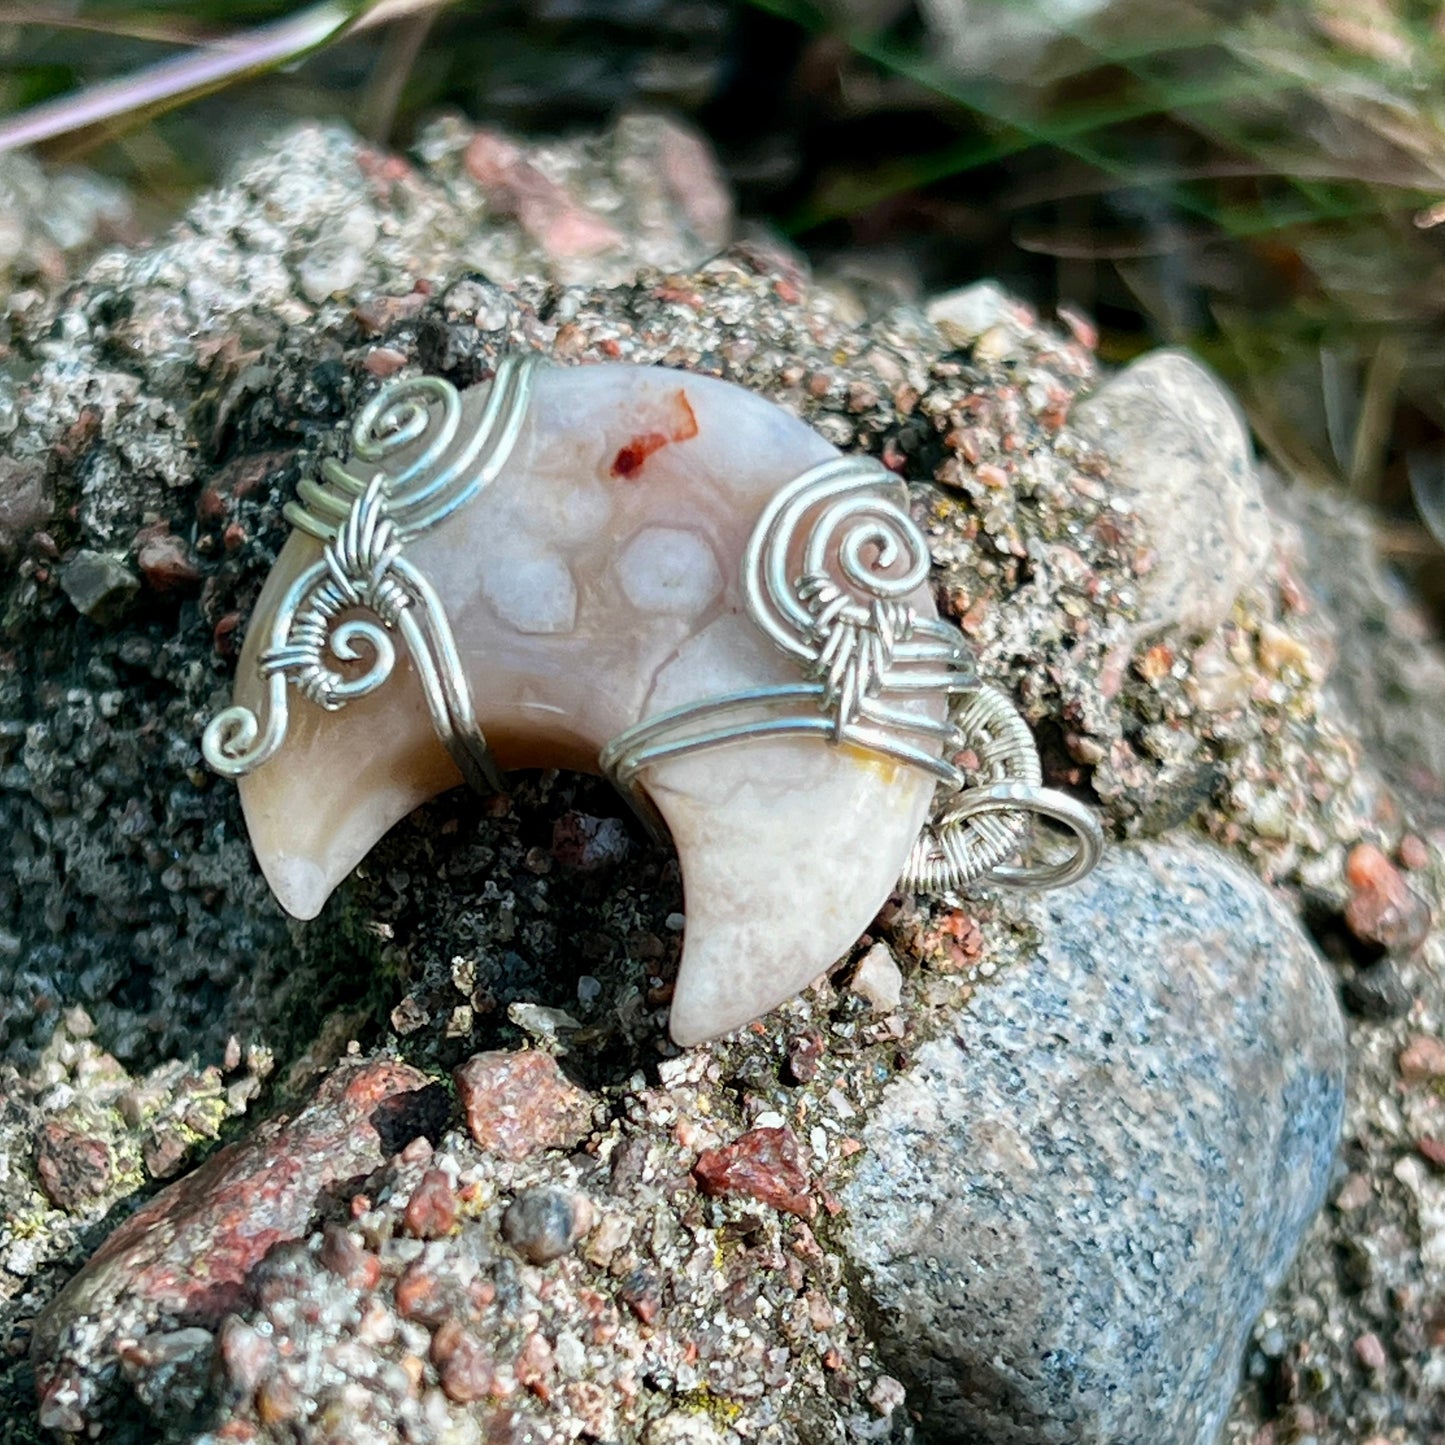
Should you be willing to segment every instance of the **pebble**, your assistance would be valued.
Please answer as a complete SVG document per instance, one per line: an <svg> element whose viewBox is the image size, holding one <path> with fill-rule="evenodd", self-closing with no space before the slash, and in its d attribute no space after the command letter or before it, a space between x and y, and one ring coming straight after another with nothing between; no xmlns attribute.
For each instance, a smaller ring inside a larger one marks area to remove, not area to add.
<svg viewBox="0 0 1445 1445"><path fill-rule="evenodd" d="M41 1186L47 1197L56 1208L71 1211L83 1209L88 1202L106 1193L112 1182L111 1152L105 1142L55 1121L45 1123L40 1133L36 1164Z"/></svg>
<svg viewBox="0 0 1445 1445"><path fill-rule="evenodd" d="M805 1220L814 1218L818 1204L812 1193L812 1182L803 1161L801 1145L791 1130L785 1127L765 1127L752 1129L726 1146L702 1151L694 1167L693 1175L703 1193L714 1197L738 1193Z"/></svg>
<svg viewBox="0 0 1445 1445"><path fill-rule="evenodd" d="M591 1227L594 1215L592 1205L585 1195L553 1186L524 1189L507 1207L502 1220L502 1235L525 1260L538 1265L546 1264L570 1252Z"/></svg>
<svg viewBox="0 0 1445 1445"><path fill-rule="evenodd" d="M0 554L8 553L21 545L34 530L48 521L54 509L53 491L47 482L45 464L40 459L0 457Z"/></svg>
<svg viewBox="0 0 1445 1445"><path fill-rule="evenodd" d="M872 945L859 962L849 984L850 990L867 1001L875 1013L888 1013L896 1010L900 1003L903 983L902 973L888 945L880 941Z"/></svg>
<svg viewBox="0 0 1445 1445"><path fill-rule="evenodd" d="M139 542L136 555L137 565L146 581L156 592L167 592L191 585L199 581L201 574L184 541L163 527L151 529Z"/></svg>
<svg viewBox="0 0 1445 1445"><path fill-rule="evenodd" d="M320 1255L322 1265L351 1287L360 1289L373 1287L380 1275L380 1260L364 1247L350 1231L337 1223L330 1223L325 1227Z"/></svg>
<svg viewBox="0 0 1445 1445"><path fill-rule="evenodd" d="M872 1316L881 1322L880 1362L906 1385L924 1437L1044 1445L1073 1440L1213 1445L1233 1394L1249 1329L1290 1261L1325 1192L1344 1111L1344 1034L1330 979L1307 936L1268 890L1224 855L1202 845L1114 847L1089 880L1038 900L1038 953L1030 965L1000 969L888 1085L865 1130L856 1176L840 1190L848 1252L862 1272Z"/></svg>
<svg viewBox="0 0 1445 1445"><path fill-rule="evenodd" d="M1398 1058L1398 1067L1400 1075L1405 1082L1412 1085L1428 1083L1438 1079L1445 1079L1445 1041L1432 1035L1417 1034L1411 1036Z"/></svg>
<svg viewBox="0 0 1445 1445"><path fill-rule="evenodd" d="M1413 1005L1413 995L1394 960L1386 956L1369 965L1358 968L1346 977L1342 990L1343 999L1350 1013L1376 1023L1404 1017Z"/></svg>
<svg viewBox="0 0 1445 1445"><path fill-rule="evenodd" d="M954 347L968 347L996 326L1014 324L1021 306L994 281L981 281L938 295L929 300L924 314L943 334L946 341Z"/></svg>
<svg viewBox="0 0 1445 1445"><path fill-rule="evenodd" d="M75 607L83 616L100 623L112 622L141 587L139 581L120 557L81 547L59 570L60 586Z"/></svg>
<svg viewBox="0 0 1445 1445"><path fill-rule="evenodd" d="M623 861L631 848L626 824L617 817L600 818L573 811L563 814L554 823L552 853L558 863L580 872L594 872Z"/></svg>
<svg viewBox="0 0 1445 1445"><path fill-rule="evenodd" d="M1351 932L1364 943L1392 952L1408 953L1418 949L1428 935L1431 921L1430 907L1406 882L1401 873L1383 852L1372 844L1360 844L1351 850L1346 863L1346 880L1351 890L1345 909L1345 921Z"/></svg>
<svg viewBox="0 0 1445 1445"><path fill-rule="evenodd" d="M458 1201L450 1179L442 1169L431 1169L424 1174L409 1199L403 1215L403 1225L407 1233L413 1237L423 1239L435 1239L447 1235L456 1224L458 1213Z"/></svg>
<svg viewBox="0 0 1445 1445"><path fill-rule="evenodd" d="M1378 1335L1372 1332L1367 1332L1356 1338L1353 1344L1355 1355L1365 1368L1373 1372L1383 1371L1387 1367L1388 1358L1383 1344Z"/></svg>
<svg viewBox="0 0 1445 1445"><path fill-rule="evenodd" d="M563 1149L575 1146L591 1131L596 1100L566 1079L552 1056L537 1050L489 1052L475 1055L456 1070L455 1078L470 1134L479 1146L517 1162L542 1149Z"/></svg>

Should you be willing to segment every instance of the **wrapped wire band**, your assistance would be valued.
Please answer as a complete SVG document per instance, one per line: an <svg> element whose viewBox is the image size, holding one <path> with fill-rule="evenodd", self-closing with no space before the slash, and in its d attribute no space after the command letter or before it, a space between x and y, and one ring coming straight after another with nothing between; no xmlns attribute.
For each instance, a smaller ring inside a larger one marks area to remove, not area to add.
<svg viewBox="0 0 1445 1445"><path fill-rule="evenodd" d="M455 386L437 377L406 378L382 388L357 417L351 437L351 457L376 468L369 477L357 476L334 458L322 463L322 482L305 479L284 514L294 528L324 543L323 556L295 578L275 610L260 661L266 691L260 713L235 705L212 717L202 736L202 754L213 770L234 778L250 773L274 756L284 741L289 721L288 686L328 712L379 689L394 671L396 652L391 633L399 633L416 668L435 729L469 784L484 790L498 790L503 782L477 722L466 678L441 601L427 580L403 555L404 544L464 506L500 475L525 419L538 357L529 355L500 361L478 425L458 447L464 407ZM386 469L387 460L418 444L422 450L395 474ZM333 663L363 664L360 673L342 672Z"/></svg>
<svg viewBox="0 0 1445 1445"><path fill-rule="evenodd" d="M926 580L931 562L926 541L908 513L902 484L874 460L846 456L810 469L780 491L764 509L744 555L740 584L750 616L779 649L797 662L805 680L797 684L757 688L708 699L642 720L610 741L601 753L600 766L656 835L666 831L641 782L645 769L664 760L759 739L806 736L859 747L917 768L935 778L941 795L908 860L901 885L922 891L956 891L983 880L1019 887L1055 887L1089 872L1103 849L1102 833L1092 812L1045 787L1029 727L1002 694L979 683L961 633L940 619L921 617L907 600ZM1019 851L1035 813L1063 823L1076 834L1076 847L1067 862L1030 868L1008 865ZM905 705L927 695L946 703L942 719ZM957 759L966 752L978 761L968 773Z"/></svg>

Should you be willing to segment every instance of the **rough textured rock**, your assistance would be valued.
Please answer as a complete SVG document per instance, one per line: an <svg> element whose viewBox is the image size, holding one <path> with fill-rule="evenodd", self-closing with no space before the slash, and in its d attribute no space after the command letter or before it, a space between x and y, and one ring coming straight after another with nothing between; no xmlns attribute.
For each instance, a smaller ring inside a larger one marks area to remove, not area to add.
<svg viewBox="0 0 1445 1445"><path fill-rule="evenodd" d="M41 1318L35 1345L44 1419L54 1429L93 1427L108 1439L324 1441L339 1428L362 1445L452 1441L709 1440L708 1429L778 1445L868 1439L907 1438L899 1383L876 1367L839 1264L795 1213L748 1193L712 1202L695 1190L689 1170L720 1139L705 1123L723 1076L716 1060L701 1052L662 1064L655 1085L638 1078L616 1091L618 1114L578 1152L538 1151L523 1159L479 1147L467 1129L428 1125L435 1147L412 1126L376 1133L354 1094L404 1090L395 1103L415 1104L413 1072L391 1062L342 1067L291 1124L267 1126L168 1190L114 1235ZM824 1135L817 1164L838 1183L850 1154ZM763 1099L752 1099L746 1112L765 1119Z"/></svg>
<svg viewBox="0 0 1445 1445"><path fill-rule="evenodd" d="M139 1367L176 1363L176 1333L182 1333L186 1361L205 1356L212 1342L208 1333L247 1299L252 1272L275 1246L304 1235L328 1192L342 1190L380 1165L388 1150L436 1125L425 1076L400 1064L374 1063L332 1073L310 1106L293 1120L275 1119L242 1142L221 1149L196 1170L170 1186L113 1233L42 1317L34 1336L41 1423L54 1430L78 1432L106 1417L107 1403L98 1398L98 1386L139 1340L143 1345Z"/></svg>
<svg viewBox="0 0 1445 1445"><path fill-rule="evenodd" d="M1330 685L1338 639L1302 578L1338 579L1263 515L1259 537L1218 533L1251 561L1186 553L1199 593L1229 614L1202 638L1191 584L1149 591L1160 564L1155 529L1181 525L1123 486L1138 430L1074 424L1101 381L1086 323L1052 328L1006 297L947 332L907 305L875 315L774 247L714 247L695 197L667 180L655 129L502 153L461 126L441 127L411 160L380 154L329 128L285 134L153 246L103 256L66 286L15 307L0 409L11 457L38 474L51 512L0 573L0 827L11 851L0 887L0 1305L2 1429L39 1439L26 1358L33 1319L141 1192L187 1169L246 1108L292 1111L343 1055L404 1056L437 1082L466 1057L532 1043L558 1055L596 1105L577 1134L515 1160L481 1147L456 1116L435 1146L359 1140L376 1173L250 1269L235 1318L146 1329L117 1357L109 1305L73 1318L64 1365L107 1439L424 1441L597 1436L625 1443L746 1437L775 1445L910 1437L914 1400L880 1351L879 1316L857 1292L844 1202L881 1091L908 1081L1027 978L1050 997L1036 947L1045 914L1018 899L897 900L837 972L740 1037L677 1059L662 1036L684 919L674 860L634 831L603 867L577 867L564 819L586 817L615 839L625 813L600 785L572 775L521 776L506 799L443 798L386 840L313 926L288 928L257 878L230 791L199 767L198 727L228 691L244 620L285 531L280 506L379 379L416 367L469 385L509 346L540 346L563 365L623 359L722 375L796 412L839 447L873 452L910 479L936 557L939 600L1038 728L1050 780L1097 801L1115 837L1205 834L1295 902L1346 984L1383 1017L1353 1017L1346 1179L1248 1346L1232 1440L1438 1436L1444 1362L1439 1089L1398 1070L1410 1042L1445 1030L1439 924L1416 953L1362 960L1346 921L1349 850L1375 845L1439 919L1441 860L1435 837L1414 833ZM1207 479L1240 464L1236 432L1209 438L1191 415L1218 415L1218 387L1187 365L1175 377L1197 390L1162 417L1197 465L1171 471L1200 535L1218 523ZM546 1266L524 1263L500 1233L508 1204L533 1187L590 1201L592 1232ZM141 587L109 620L81 617L62 582L83 550L119 557ZM786 1135L754 1190L702 1194L694 1169L708 1153ZM846 984L876 943L890 949L903 981L865 1000ZM1374 697L1401 759L1433 725ZM618 234L620 248L577 250L577 207ZM1289 1018L1247 1016L1231 1053L1240 1058ZM1262 1179L1240 1210L1267 1211L1299 1197ZM1229 1269L1228 1240L1202 1238L1197 1268ZM1246 1107L1214 1067L1191 1082ZM1040 1010L1029 1046L1046 1053L1056 1025ZM1176 1246L1166 1218L1145 1215L1164 1254ZM1220 1335L1248 1324L1246 1290ZM1389 985L1362 991L1367 971L1389 964Z"/></svg>
<svg viewBox="0 0 1445 1445"><path fill-rule="evenodd" d="M570 1083L550 1055L539 1051L517 1053L498 1051L476 1055L455 1071L459 1097L473 1139L481 1147L517 1161L540 1149L572 1147L580 1142L590 1130L596 1101Z"/></svg>
<svg viewBox="0 0 1445 1445"><path fill-rule="evenodd" d="M1343 1119L1344 1030L1322 960L1284 907L1237 865L1203 847L1119 848L1086 883L1039 908L1037 955L976 998L953 1035L922 1046L909 1073L886 1088L867 1124L857 1177L843 1190L850 1253L864 1268L886 1359L909 1386L928 1438L989 1441L989 1445L1210 1445L1232 1400L1245 1334L1293 1255L1322 1198Z"/></svg>

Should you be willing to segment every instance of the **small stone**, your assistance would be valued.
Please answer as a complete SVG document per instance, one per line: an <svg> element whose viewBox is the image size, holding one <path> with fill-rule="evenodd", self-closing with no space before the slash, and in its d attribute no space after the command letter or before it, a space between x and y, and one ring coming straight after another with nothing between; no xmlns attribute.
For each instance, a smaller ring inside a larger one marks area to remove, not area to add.
<svg viewBox="0 0 1445 1445"><path fill-rule="evenodd" d="M1428 845L1416 834L1406 834L1400 840L1397 851L1397 856L1402 867L1412 871L1419 871L1429 867L1430 851Z"/></svg>
<svg viewBox="0 0 1445 1445"><path fill-rule="evenodd" d="M1445 1171L1445 1139L1428 1136L1422 1136L1416 1140L1415 1147L1418 1153L1430 1164L1437 1169Z"/></svg>
<svg viewBox="0 0 1445 1445"><path fill-rule="evenodd" d="M431 1169L424 1174L409 1199L403 1215L403 1228L413 1237L424 1239L438 1239L449 1233L455 1225L458 1212L458 1202L451 1181L446 1173L439 1169Z"/></svg>
<svg viewBox="0 0 1445 1445"><path fill-rule="evenodd" d="M41 459L0 457L0 554L5 554L20 546L33 531L49 520L54 508L53 496L46 480L46 465Z"/></svg>
<svg viewBox="0 0 1445 1445"><path fill-rule="evenodd" d="M579 872L593 872L626 859L630 846L626 824L619 817L600 818L573 811L564 814L554 823L552 854L558 863Z"/></svg>
<svg viewBox="0 0 1445 1445"><path fill-rule="evenodd" d="M1370 1178L1367 1174L1356 1172L1348 1175L1335 1198L1334 1205L1337 1210L1347 1213L1360 1209L1369 1202L1373 1195L1373 1186Z"/></svg>
<svg viewBox="0 0 1445 1445"><path fill-rule="evenodd" d="M190 1150L185 1137L177 1127L160 1124L150 1131L142 1145L142 1160L153 1179L169 1179L179 1172Z"/></svg>
<svg viewBox="0 0 1445 1445"><path fill-rule="evenodd" d="M37 1170L42 1190L57 1208L69 1211L81 1211L107 1192L112 1185L113 1169L110 1149L102 1139L92 1137L59 1122L49 1121L41 1130L36 1161Z"/></svg>
<svg viewBox="0 0 1445 1445"><path fill-rule="evenodd" d="M936 296L927 303L926 316L942 333L950 345L960 348L969 346L995 326L1012 323L1019 305L993 281L982 281Z"/></svg>
<svg viewBox="0 0 1445 1445"><path fill-rule="evenodd" d="M74 606L84 616L101 624L114 620L140 588L140 583L122 559L114 555L81 548L59 570L60 585Z"/></svg>
<svg viewBox="0 0 1445 1445"><path fill-rule="evenodd" d="M454 1403L463 1404L475 1402L493 1393L497 1385L496 1362L484 1344L456 1319L448 1319L437 1330L433 1338L431 1354L443 1391Z"/></svg>
<svg viewBox="0 0 1445 1445"><path fill-rule="evenodd" d="M542 1149L561 1149L575 1146L591 1131L595 1099L568 1081L552 1057L538 1050L498 1051L475 1055L456 1071L457 1089L472 1137L482 1149L517 1162Z"/></svg>
<svg viewBox="0 0 1445 1445"><path fill-rule="evenodd" d="M875 1013L888 1013L897 1009L901 1000L902 974L888 945L880 941L874 944L858 963L849 986L851 991L862 997L868 1002Z"/></svg>
<svg viewBox="0 0 1445 1445"><path fill-rule="evenodd" d="M374 1287L380 1277L380 1260L363 1246L349 1230L336 1223L330 1223L324 1228L320 1260L323 1267L354 1289L369 1289Z"/></svg>
<svg viewBox="0 0 1445 1445"><path fill-rule="evenodd" d="M554 259L593 256L622 245L622 237L606 219L579 203L526 156L521 146L496 132L480 131L466 150L465 163L468 171L486 190L495 213L514 216L546 255Z"/></svg>
<svg viewBox="0 0 1445 1445"><path fill-rule="evenodd" d="M1354 1353L1362 1365L1368 1370L1375 1372L1383 1371L1387 1367L1388 1359L1384 1346L1378 1335L1371 1331L1358 1336L1353 1343Z"/></svg>
<svg viewBox="0 0 1445 1445"><path fill-rule="evenodd" d="M503 1215L501 1229L503 1237L525 1260L538 1265L546 1264L568 1253L592 1226L594 1209L587 1197L573 1191L550 1187L537 1187L524 1190L516 1196Z"/></svg>
<svg viewBox="0 0 1445 1445"><path fill-rule="evenodd" d="M660 1281L655 1271L645 1266L640 1266L629 1274L623 1281L619 1291L619 1297L628 1307L641 1324L648 1325L655 1323L661 1308L661 1290Z"/></svg>
<svg viewBox="0 0 1445 1445"><path fill-rule="evenodd" d="M770 1127L751 1130L726 1146L702 1151L692 1172L703 1192L714 1197L740 1192L772 1207L809 1221L816 1215L817 1203L811 1193L812 1182L803 1163L801 1147L795 1135L787 1127Z"/></svg>
<svg viewBox="0 0 1445 1445"><path fill-rule="evenodd" d="M882 1417L889 1418L895 1410L903 1406L906 1400L906 1391L902 1383L890 1376L882 1375L874 1384L867 1397L876 1412Z"/></svg>
<svg viewBox="0 0 1445 1445"><path fill-rule="evenodd" d="M396 1283L395 1296L397 1311L404 1319L437 1326L452 1313L453 1303L436 1272L419 1259L408 1266Z"/></svg>
<svg viewBox="0 0 1445 1445"><path fill-rule="evenodd" d="M1445 1077L1445 1041L1430 1035L1416 1034L1410 1038L1398 1059L1398 1069L1403 1080L1408 1084L1421 1084Z"/></svg>
<svg viewBox="0 0 1445 1445"><path fill-rule="evenodd" d="M167 592L193 584L199 580L201 575L184 542L165 527L149 529L139 538L136 558L138 567L145 579L156 592Z"/></svg>
<svg viewBox="0 0 1445 1445"><path fill-rule="evenodd" d="M824 1036L817 1030L810 1030L791 1039L788 1046L787 1061L788 1071L792 1081L798 1084L806 1084L816 1077L825 1048Z"/></svg>
<svg viewBox="0 0 1445 1445"><path fill-rule="evenodd" d="M276 1351L269 1339L239 1317L232 1315L223 1322L219 1335L220 1360L230 1381L243 1394L252 1393L276 1366Z"/></svg>
<svg viewBox="0 0 1445 1445"><path fill-rule="evenodd" d="M258 1417L264 1426L278 1426L295 1419L302 1409L302 1402L299 1391L285 1374L277 1373L265 1380L257 1390L256 1407Z"/></svg>
<svg viewBox="0 0 1445 1445"><path fill-rule="evenodd" d="M1420 947L1429 933L1431 918L1429 906L1408 885L1399 871L1381 850L1370 844L1359 844L1350 852L1346 865L1346 879L1352 891L1345 909L1345 920L1352 933L1364 943L1394 952L1409 953Z"/></svg>
<svg viewBox="0 0 1445 1445"><path fill-rule="evenodd" d="M538 1331L533 1331L524 1341L513 1367L516 1380L519 1385L545 1402L549 1397L549 1383L555 1371L555 1359L553 1350L545 1336Z"/></svg>
<svg viewBox="0 0 1445 1445"><path fill-rule="evenodd" d="M1405 983L1399 967L1393 959L1385 956L1371 964L1357 969L1345 979L1342 992L1347 1007L1354 1016L1376 1022L1382 1022L1404 1017L1413 1005L1413 995Z"/></svg>

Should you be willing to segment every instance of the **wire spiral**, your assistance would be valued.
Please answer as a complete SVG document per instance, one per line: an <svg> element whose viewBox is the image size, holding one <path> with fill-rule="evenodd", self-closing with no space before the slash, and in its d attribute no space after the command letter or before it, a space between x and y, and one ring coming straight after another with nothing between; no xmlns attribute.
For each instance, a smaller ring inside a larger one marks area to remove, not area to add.
<svg viewBox="0 0 1445 1445"><path fill-rule="evenodd" d="M213 769L232 778L250 773L274 756L284 741L289 721L288 686L324 710L333 711L380 688L394 672L397 652L391 634L399 631L417 670L435 727L469 782L494 789L502 783L479 726L449 624L434 589L403 555L405 542L445 520L496 480L522 428L539 357L508 357L499 364L481 416L467 439L458 443L464 413L460 393L438 377L404 378L383 387L359 413L351 430L351 455L370 469L360 476L333 458L322 462L322 480L305 479L283 513L294 528L324 543L323 556L296 577L276 608L259 664L266 688L260 715L237 704L211 718L202 736L202 754ZM416 456L395 472L385 464L419 446ZM330 663L363 664L361 672L339 669Z"/></svg>
<svg viewBox="0 0 1445 1445"><path fill-rule="evenodd" d="M1053 886L1088 872L1102 851L1102 833L1090 811L1043 786L1040 763L1028 726L1002 694L980 683L959 629L939 619L922 616L908 600L926 581L932 564L926 540L906 509L906 490L879 464L866 458L842 457L810 469L776 494L759 517L742 560L741 586L748 613L779 649L796 660L806 681L797 685L757 688L699 702L644 720L615 737L601 753L602 769L657 834L666 829L639 781L646 768L667 759L762 737L815 736L864 748L930 773L938 785L935 807L912 850L901 881L904 888L954 893L982 880L1024 886ZM1065 865L1011 868L1036 812L1063 822L1074 831L1077 845ZM939 721L903 704L926 694L945 700L948 715ZM966 771L959 755L973 759Z"/></svg>

